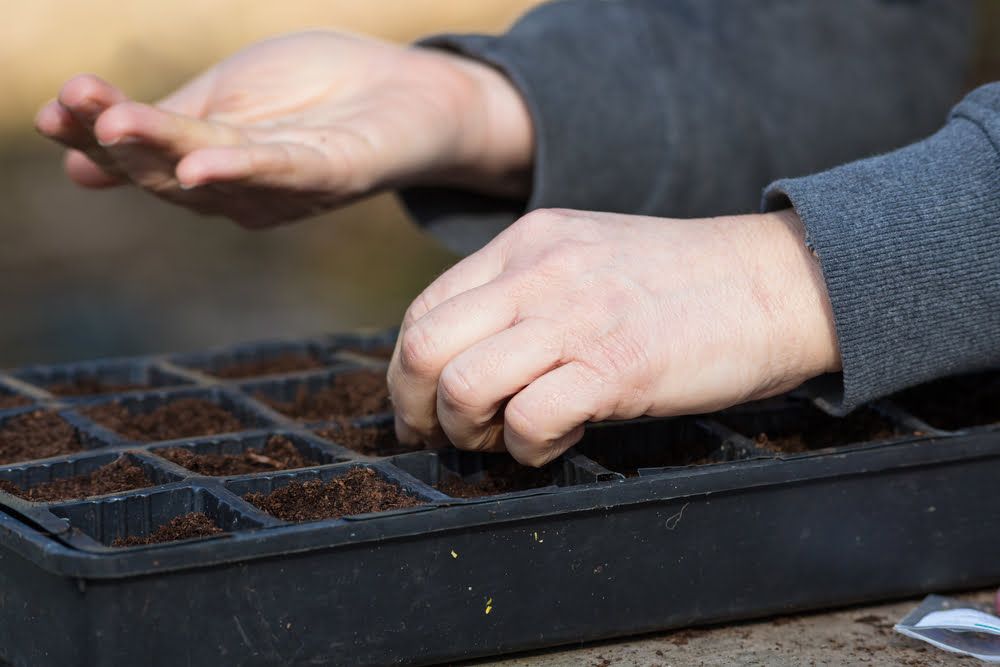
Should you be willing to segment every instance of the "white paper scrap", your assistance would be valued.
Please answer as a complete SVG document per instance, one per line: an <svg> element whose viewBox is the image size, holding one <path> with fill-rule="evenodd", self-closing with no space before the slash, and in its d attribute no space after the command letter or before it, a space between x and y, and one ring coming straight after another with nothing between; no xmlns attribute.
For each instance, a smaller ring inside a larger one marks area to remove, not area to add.
<svg viewBox="0 0 1000 667"><path fill-rule="evenodd" d="M969 607L965 603L932 594L926 598L918 608L909 614L895 626L895 630L905 635L931 644L946 651L967 655L991 663L1000 663L1000 617Z"/></svg>

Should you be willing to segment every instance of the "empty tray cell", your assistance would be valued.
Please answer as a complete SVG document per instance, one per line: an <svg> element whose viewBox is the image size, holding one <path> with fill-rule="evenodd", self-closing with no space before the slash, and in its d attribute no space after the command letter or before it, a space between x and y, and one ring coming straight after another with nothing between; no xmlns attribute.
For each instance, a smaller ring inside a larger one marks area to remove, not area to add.
<svg viewBox="0 0 1000 667"><path fill-rule="evenodd" d="M245 385L243 390L280 413L299 421L311 423L343 419L351 419L387 413L391 410L384 369L374 369L362 368L295 378Z"/></svg>
<svg viewBox="0 0 1000 667"><path fill-rule="evenodd" d="M54 395L68 398L123 393L190 384L186 379L160 369L152 362L145 360L110 360L61 365L29 367L16 373L15 377L25 382L42 388Z"/></svg>
<svg viewBox="0 0 1000 667"><path fill-rule="evenodd" d="M260 527L262 523L204 489L183 487L149 492L135 492L126 496L89 500L52 506L51 511L58 516L68 519L70 524L105 546L126 547L216 536L232 532Z"/></svg>
<svg viewBox="0 0 1000 667"><path fill-rule="evenodd" d="M210 353L181 355L171 358L171 362L179 366L192 369L222 379L243 379L281 374L302 372L324 368L331 364L331 359L322 345L314 343L278 342L242 346Z"/></svg>
<svg viewBox="0 0 1000 667"><path fill-rule="evenodd" d="M895 423L872 408L861 408L842 418L832 417L805 401L788 399L782 403L771 403L764 406L759 405L743 406L713 414L712 419L753 440L756 446L764 451L786 454L795 454L821 449L878 442L916 434L914 431Z"/></svg>
<svg viewBox="0 0 1000 667"><path fill-rule="evenodd" d="M345 419L340 422L316 428L315 433L326 440L364 456L375 457L385 457L423 450L424 444L404 444L397 439L392 421L388 419L370 420L366 422L353 422Z"/></svg>
<svg viewBox="0 0 1000 667"><path fill-rule="evenodd" d="M163 441L235 432L261 426L267 426L268 422L252 408L222 392L209 390L196 390L166 394L162 393L124 397L79 408L80 413L94 422L130 441L143 442Z"/></svg>
<svg viewBox="0 0 1000 667"><path fill-rule="evenodd" d="M1000 423L1000 372L972 374L947 378L913 388L892 396L890 400L914 416L931 426L942 430L955 431L973 427Z"/></svg>
<svg viewBox="0 0 1000 667"><path fill-rule="evenodd" d="M278 433L269 434L259 433L252 435L205 439L194 442L153 449L153 453L197 474L212 476L231 476L287 470L341 462L347 459L320 444L297 435Z"/></svg>
<svg viewBox="0 0 1000 667"><path fill-rule="evenodd" d="M53 410L34 409L26 408L16 412L12 412L0 419L0 465L67 455L85 450L107 446L110 443L86 432L70 421L66 415Z"/></svg>
<svg viewBox="0 0 1000 667"><path fill-rule="evenodd" d="M23 499L35 502L54 502L117 493L169 483L178 480L180 476L163 470L149 461L130 453L106 452L93 455L77 456L49 462L0 469L0 489Z"/></svg>
<svg viewBox="0 0 1000 667"><path fill-rule="evenodd" d="M16 393L1 385L0 386L0 411L12 409L25 406L32 404L34 400L28 397Z"/></svg>
<svg viewBox="0 0 1000 667"><path fill-rule="evenodd" d="M565 456L541 468L523 466L507 454L468 452L450 449L397 456L391 462L428 485L453 498L476 498L536 490L554 486L566 486L589 483L598 481L598 475L575 464Z"/></svg>
<svg viewBox="0 0 1000 667"><path fill-rule="evenodd" d="M637 477L642 469L693 466L730 461L750 457L749 449L728 441L702 420L688 418L660 420L640 420L618 423L610 422L588 426L582 439L576 446L576 450L611 471L630 477Z"/></svg>
<svg viewBox="0 0 1000 667"><path fill-rule="evenodd" d="M347 516L364 515L418 507L434 499L414 484L408 485L402 478L395 478L386 471L363 465L346 465L319 469L307 469L295 472L246 478L227 483L227 488L261 510L283 521L298 522L341 518Z"/></svg>

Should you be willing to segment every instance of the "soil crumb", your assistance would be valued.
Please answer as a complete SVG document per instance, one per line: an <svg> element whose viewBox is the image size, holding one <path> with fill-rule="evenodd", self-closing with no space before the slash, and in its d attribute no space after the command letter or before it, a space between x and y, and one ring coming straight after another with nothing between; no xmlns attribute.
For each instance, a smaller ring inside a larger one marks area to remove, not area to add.
<svg viewBox="0 0 1000 667"><path fill-rule="evenodd" d="M0 429L0 464L4 464L71 454L83 449L77 430L54 412L40 410L9 417Z"/></svg>
<svg viewBox="0 0 1000 667"><path fill-rule="evenodd" d="M453 473L443 476L435 487L444 494L457 498L472 498L496 495L511 492L528 490L548 486L555 483L550 470L546 468L539 469L520 465L514 460L493 462L484 468L479 476L467 479Z"/></svg>
<svg viewBox="0 0 1000 667"><path fill-rule="evenodd" d="M304 385L300 386L292 402L278 401L261 394L256 397L276 410L292 418L305 421L333 420L338 418L367 416L392 411L384 370L365 370L334 376L327 386L312 392Z"/></svg>
<svg viewBox="0 0 1000 667"><path fill-rule="evenodd" d="M198 474L213 476L227 476L293 469L307 467L319 464L306 458L290 440L282 436L272 436L261 450L249 449L240 454L199 454L185 447L174 447L154 452L160 456Z"/></svg>
<svg viewBox="0 0 1000 667"><path fill-rule="evenodd" d="M319 436L366 456L391 456L425 449L424 444L407 445L399 442L395 435L394 427L388 425L378 426L357 427L352 425L349 420L336 420L340 424L340 428L329 428L315 431Z"/></svg>
<svg viewBox="0 0 1000 667"><path fill-rule="evenodd" d="M204 513L192 512L172 519L158 528L148 536L131 536L123 538L117 538L113 543L113 547L127 547L149 545L220 534L224 532Z"/></svg>
<svg viewBox="0 0 1000 667"><path fill-rule="evenodd" d="M374 512L380 512L420 505L423 501L407 494L397 485L381 479L371 468L354 468L345 474L326 482L315 480L303 482L293 482L268 494L258 493L247 493L244 499L264 511L280 519L291 522L311 521Z"/></svg>
<svg viewBox="0 0 1000 667"><path fill-rule="evenodd" d="M276 356L243 361L237 361L223 366L215 370L209 371L211 375L224 379L239 379L276 374L296 372L321 368L325 365L321 359L313 355L305 353L287 353Z"/></svg>
<svg viewBox="0 0 1000 667"><path fill-rule="evenodd" d="M25 489L20 488L8 481L0 481L0 488L16 496L35 502L50 502L108 494L149 487L154 485L141 467L124 455L116 460L101 467L91 473L52 481Z"/></svg>
<svg viewBox="0 0 1000 667"><path fill-rule="evenodd" d="M81 376L70 381L46 385L46 390L55 395L68 397L120 393L147 389L151 387L147 384L119 384L103 382L99 378L92 376Z"/></svg>
<svg viewBox="0 0 1000 667"><path fill-rule="evenodd" d="M96 406L82 411L87 417L131 440L144 442L169 440L206 435L214 435L239 431L244 426L236 416L212 402L196 398L177 398L146 413L131 413L124 404L110 403Z"/></svg>

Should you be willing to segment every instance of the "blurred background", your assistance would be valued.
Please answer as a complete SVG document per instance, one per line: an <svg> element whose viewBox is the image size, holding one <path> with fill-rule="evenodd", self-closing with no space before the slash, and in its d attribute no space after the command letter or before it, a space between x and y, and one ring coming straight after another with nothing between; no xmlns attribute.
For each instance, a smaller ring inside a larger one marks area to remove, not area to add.
<svg viewBox="0 0 1000 667"><path fill-rule="evenodd" d="M410 300L455 258L407 221L392 196L382 196L316 219L270 231L248 233L223 219L199 217L127 188L96 192L77 189L62 175L59 150L36 135L31 125L35 112L73 73L92 72L118 84L138 99L154 100L217 60L256 40L299 29L323 27L362 32L402 42L440 31L500 31L538 0L287 0L276 2L236 0L131 0L0 0L0 257L0 367L138 353L187 350L244 340L321 333L364 326L396 325Z"/></svg>
<svg viewBox="0 0 1000 667"><path fill-rule="evenodd" d="M72 75L86 70L111 80L139 99L154 100L213 62L260 38L304 28L338 28L405 42L438 31L500 31L538 0L211 0L131 0L0 0L0 279L0 367L148 352L179 351L258 338L305 335L366 326L388 326L397 323L408 303L425 284L456 259L408 223L391 196L383 196L313 220L267 232L247 232L224 220L198 217L131 189L92 192L76 189L62 176L59 150L36 136L31 126L34 113ZM1000 77L1000 45L995 37L1000 20L1000 0L981 0L981 45L973 80Z"/></svg>

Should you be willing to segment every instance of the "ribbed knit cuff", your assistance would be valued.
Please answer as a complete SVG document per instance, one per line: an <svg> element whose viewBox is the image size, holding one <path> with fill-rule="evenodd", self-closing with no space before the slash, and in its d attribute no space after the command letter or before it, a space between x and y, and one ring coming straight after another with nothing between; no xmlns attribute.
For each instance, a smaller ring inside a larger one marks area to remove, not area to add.
<svg viewBox="0 0 1000 667"><path fill-rule="evenodd" d="M806 227L809 242L818 254L833 308L843 364L843 408L850 409L866 401L932 378L1000 364L1000 84L991 84L972 93L952 113L949 123L933 137L889 154L845 165L813 176L777 181L765 190L763 208L768 211L793 206Z"/></svg>

